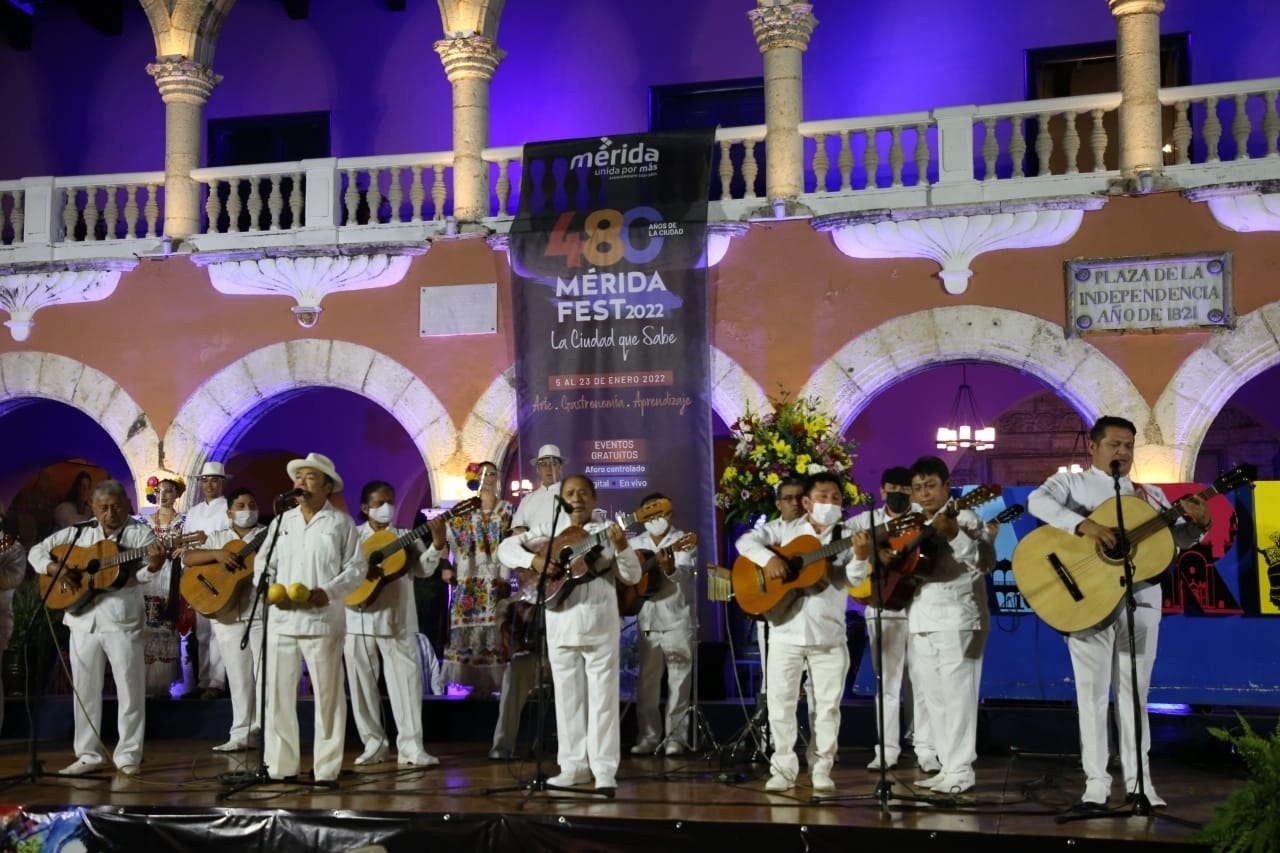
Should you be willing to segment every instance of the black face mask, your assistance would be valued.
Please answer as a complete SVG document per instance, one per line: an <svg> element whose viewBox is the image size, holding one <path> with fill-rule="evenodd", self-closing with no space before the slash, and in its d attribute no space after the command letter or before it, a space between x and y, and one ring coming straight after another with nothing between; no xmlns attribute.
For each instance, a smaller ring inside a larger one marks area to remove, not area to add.
<svg viewBox="0 0 1280 853"><path fill-rule="evenodd" d="M889 492L886 496L885 503L886 509L895 514L900 514L906 511L910 505L910 495L902 492Z"/></svg>

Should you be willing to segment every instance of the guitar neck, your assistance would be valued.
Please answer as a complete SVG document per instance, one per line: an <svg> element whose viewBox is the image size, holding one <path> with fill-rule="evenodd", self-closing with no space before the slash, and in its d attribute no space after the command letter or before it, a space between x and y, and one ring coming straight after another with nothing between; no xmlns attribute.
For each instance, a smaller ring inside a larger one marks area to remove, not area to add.
<svg viewBox="0 0 1280 853"><path fill-rule="evenodd" d="M266 527L256 536L242 548L237 552L236 557L242 560L259 549L265 540L270 529Z"/></svg>
<svg viewBox="0 0 1280 853"><path fill-rule="evenodd" d="M605 545L608 541L609 527L605 527L570 547L568 558L563 562L570 564L597 547ZM632 513L618 517L617 522L624 529L636 523L636 515Z"/></svg>
<svg viewBox="0 0 1280 853"><path fill-rule="evenodd" d="M1155 516L1128 533L1130 541L1137 542L1163 529L1173 527L1183 514L1178 501L1173 501L1170 506L1162 510ZM1195 495L1198 499L1206 500L1223 492L1215 483Z"/></svg>

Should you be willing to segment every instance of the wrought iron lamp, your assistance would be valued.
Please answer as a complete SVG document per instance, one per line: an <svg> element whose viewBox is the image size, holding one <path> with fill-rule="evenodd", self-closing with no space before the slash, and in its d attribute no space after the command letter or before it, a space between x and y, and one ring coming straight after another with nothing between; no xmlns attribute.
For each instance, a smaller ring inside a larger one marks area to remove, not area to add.
<svg viewBox="0 0 1280 853"><path fill-rule="evenodd" d="M945 425L937 429L936 449L952 452L962 449L987 450L994 448L995 438L995 429L984 424L979 413L973 389L967 382L967 366L962 365L962 382L958 388L949 419Z"/></svg>

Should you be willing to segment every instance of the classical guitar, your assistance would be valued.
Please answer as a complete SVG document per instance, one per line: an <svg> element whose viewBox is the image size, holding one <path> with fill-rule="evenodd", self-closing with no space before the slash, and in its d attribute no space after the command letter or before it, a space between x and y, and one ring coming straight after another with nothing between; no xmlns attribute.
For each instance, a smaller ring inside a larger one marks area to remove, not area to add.
<svg viewBox="0 0 1280 853"><path fill-rule="evenodd" d="M1125 570L1123 549L1107 549L1095 540L1046 525L1032 531L1022 538L1013 554L1012 565L1015 583L1028 605L1050 626L1067 633L1086 629L1101 623L1123 599ZM1109 499L1088 516L1091 521L1115 530L1119 508L1122 512L1127 532L1128 556L1134 566L1134 581L1146 581L1157 577L1172 563L1176 550L1171 528L1183 514L1178 501L1159 511L1139 496L1124 496ZM1197 496L1204 499L1233 490L1254 480L1257 467L1243 463L1222 475Z"/></svg>
<svg viewBox="0 0 1280 853"><path fill-rule="evenodd" d="M145 557L149 546L120 551L116 543L108 538L89 546L58 545L51 549L51 561L64 563L63 569L56 582L51 575L39 574L41 593L48 608L75 612L85 607L94 596L125 587L132 574L123 568ZM172 548L203 544L206 535L199 530L172 538Z"/></svg>
<svg viewBox="0 0 1280 853"><path fill-rule="evenodd" d="M646 549L637 549L636 553L641 563L642 571L640 580L634 585L629 585L619 582L617 589L619 612L624 617L637 615L644 603L660 590L667 576L663 569L659 560L659 554L671 560L675 553L687 551L695 547L697 543L697 533L688 533L670 545L660 548L658 552Z"/></svg>
<svg viewBox="0 0 1280 853"><path fill-rule="evenodd" d="M863 605L874 605L877 597L874 587L875 569L874 564L867 579L857 586L850 586L847 590L850 596ZM1017 519L1025 512L1025 508L1020 504L1014 504L1003 510L990 520L1000 524L1009 523ZM877 527L877 536L890 536L891 532L886 524L882 524ZM903 601L899 607L885 607L885 609L901 609L909 600L902 601L906 587L894 602ZM887 600L890 596L884 596Z"/></svg>
<svg viewBox="0 0 1280 853"><path fill-rule="evenodd" d="M241 591L252 580L254 571L254 556L265 540L270 527L265 527L247 543L237 540L229 541L222 549L236 556L236 567L230 567L218 562L186 567L182 574L180 585L181 595L194 610L208 617L214 617L239 600Z"/></svg>
<svg viewBox="0 0 1280 853"><path fill-rule="evenodd" d="M609 543L608 527L594 533L588 533L580 526L571 526L554 538L550 547L552 567L548 569L544 585L544 600L547 606L552 606L570 592L573 587L599 576L590 566L588 558L592 552L602 548ZM664 498L649 501L634 513L617 515L617 522L623 529L671 511L671 501ZM515 569L519 589L518 596L528 603L538 602L538 588L543 574L532 567Z"/></svg>
<svg viewBox="0 0 1280 853"><path fill-rule="evenodd" d="M402 575L407 562L406 547L430 534L428 522L424 523L399 536L388 528L372 534L361 546L368 562L368 570L365 578L358 587L346 596L344 600L347 607L362 607L371 604L388 583ZM459 503L436 517L446 522L454 517L469 513L481 507L481 498L473 497Z"/></svg>

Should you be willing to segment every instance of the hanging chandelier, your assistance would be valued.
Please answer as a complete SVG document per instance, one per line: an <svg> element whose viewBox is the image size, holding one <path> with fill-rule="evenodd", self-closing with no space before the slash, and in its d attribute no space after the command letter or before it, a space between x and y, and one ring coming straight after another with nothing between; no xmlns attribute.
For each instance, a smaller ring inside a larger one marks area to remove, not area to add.
<svg viewBox="0 0 1280 853"><path fill-rule="evenodd" d="M1092 464L1088 450L1089 437L1087 428L1082 417L1079 428L1074 436L1072 449L1069 458L1071 462L1067 465L1059 466L1057 470L1060 473L1080 473ZM1089 464L1081 465L1076 459L1085 460Z"/></svg>
<svg viewBox="0 0 1280 853"><path fill-rule="evenodd" d="M962 365L962 383L958 388L949 419L945 425L937 429L936 449L953 452L963 449L986 450L994 448L995 436L994 427L985 426L980 415L973 390L967 381L967 366Z"/></svg>

